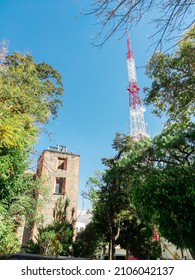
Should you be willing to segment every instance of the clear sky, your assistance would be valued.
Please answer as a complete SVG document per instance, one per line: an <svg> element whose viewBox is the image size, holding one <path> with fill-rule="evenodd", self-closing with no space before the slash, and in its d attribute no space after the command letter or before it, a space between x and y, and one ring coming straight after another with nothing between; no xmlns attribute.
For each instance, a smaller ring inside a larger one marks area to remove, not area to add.
<svg viewBox="0 0 195 280"><path fill-rule="evenodd" d="M6 39L10 42L9 53L16 51L23 53L28 52L33 56L36 62L45 62L52 65L62 76L65 91L62 100L65 106L59 110L59 117L44 127L50 132L50 139L45 134L41 135L36 146L37 158L49 145L54 146L58 144L67 146L69 151L80 155L79 196L79 209L86 209L90 207L87 201L83 203L80 193L84 190L87 179L94 174L96 170L105 169L101 162L101 158L115 156L111 146L116 132L123 133L129 133L129 117L128 96L127 92L128 82L126 58L126 37L119 41L115 38L110 39L102 48L94 48L91 43L91 37L98 28L94 16L84 16L79 13L82 8L89 9L92 1L86 0L0 0L0 40ZM131 39L136 65L141 66L145 65L152 53L146 50L152 42L146 38L151 34L151 26L147 23L150 19L143 19L142 23L131 31ZM163 121L151 114L151 108L147 108L145 115L145 120L148 125L148 129L151 136L161 131ZM142 88L151 84L144 72L144 68L137 68L137 75L138 85Z"/></svg>

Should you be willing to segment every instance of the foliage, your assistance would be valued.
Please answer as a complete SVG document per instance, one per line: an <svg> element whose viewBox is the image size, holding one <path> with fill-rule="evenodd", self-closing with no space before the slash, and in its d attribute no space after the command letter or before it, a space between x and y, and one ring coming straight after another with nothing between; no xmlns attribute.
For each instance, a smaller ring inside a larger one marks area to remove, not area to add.
<svg viewBox="0 0 195 280"><path fill-rule="evenodd" d="M155 112L159 115L165 111L168 121L160 134L151 139L142 137L137 141L126 135L117 134L112 146L117 152L115 157L108 159L103 159L106 169L99 181L95 178L91 180L91 194L93 205L93 222L99 234L104 234L109 244L109 257L113 259L113 249L116 243L130 249L141 258L156 258L159 253L159 244L151 241L150 234L155 225L163 238L182 249L189 249L193 258L195 258L194 236L195 220L195 147L194 103L194 64L193 56L194 50L194 26L185 34L183 41L179 44L179 48L174 55L165 55L158 53L153 56L148 69L148 73L153 80L152 88L147 90L146 102L155 106Z"/></svg>
<svg viewBox="0 0 195 280"><path fill-rule="evenodd" d="M194 0L187 1L183 0L182 1L166 0L159 1L151 0L144 0L142 1L138 0L134 1L128 0L104 0L102 1L94 0L91 6L91 11L84 14L91 15L91 14L95 15L97 21L100 26L100 30L95 37L96 42L100 36L101 40L100 43L96 43L96 45L101 46L113 35L118 32L120 37L124 36L131 27L139 23L142 18L146 18L150 14L150 23L152 22L154 24L156 31L153 37L157 37L156 49L167 39L173 39L172 32L175 31L181 32L190 26L194 21L193 15L192 11L193 11ZM185 18L188 18L188 22L185 22Z"/></svg>
<svg viewBox="0 0 195 280"><path fill-rule="evenodd" d="M128 180L129 192L132 202L141 216L148 225L158 225L160 234L181 249L188 248L194 258L195 254L194 241L195 214L194 210L195 202L195 188L194 184L195 178L194 168L195 158L195 126L193 122L194 112L194 62L191 57L194 51L194 25L185 35L183 41L179 44L179 48L174 55L164 55L160 53L155 54L152 58L149 65L148 72L153 79L152 88L147 90L148 94L146 98L147 103L155 105L155 111L159 116L164 111L169 119L161 133L153 138L148 140L143 138L131 145L130 149L117 163L121 173L121 180Z"/></svg>
<svg viewBox="0 0 195 280"><path fill-rule="evenodd" d="M68 220L67 213L67 209L69 205L69 201L66 197L66 199L59 198L56 203L54 210L54 219L52 223L44 227L43 226L38 229L38 234L35 238L35 241L31 239L28 243L25 249L26 252L47 255L68 255L72 254L73 231L74 227L73 212L72 213L71 221Z"/></svg>
<svg viewBox="0 0 195 280"><path fill-rule="evenodd" d="M143 138L134 143L130 137L117 134L114 143L114 147L117 147L118 153L114 158L103 160L107 167L103 174L100 181L96 178L91 180L93 204L93 222L97 232L101 235L106 237L106 241L113 242L113 246L117 244L130 249L134 254L144 259L159 257L160 250L159 243L152 242L152 229L157 225L161 235L181 249L188 248L194 258L194 237L195 218L194 214L195 198L194 180L195 182L194 163L195 150L194 147L195 135L194 123L188 122L187 126L171 124L167 125L160 134L151 139Z"/></svg>
<svg viewBox="0 0 195 280"><path fill-rule="evenodd" d="M86 226L85 230L78 233L76 239L76 240L73 244L73 248L74 256L77 257L94 259L98 259L100 256L102 248L105 244L105 237L101 234L99 233L97 225L92 221Z"/></svg>
<svg viewBox="0 0 195 280"><path fill-rule="evenodd" d="M28 153L23 150L16 148L8 149L3 147L0 151L0 175L1 173L0 180L0 201L6 203L8 206L17 197L19 193L23 193L27 188L27 184L25 184L24 179L24 173L27 168L27 161Z"/></svg>
<svg viewBox="0 0 195 280"><path fill-rule="evenodd" d="M59 97L63 92L62 84L60 74L51 66L43 62L38 64L34 62L33 57L27 54L25 56L18 53L14 53L11 55L7 56L1 65L0 72L0 104L1 108L0 119L0 147L17 147L21 148L30 147L31 144L35 142L39 129L40 124L42 124L48 121L50 115L56 116L58 108L61 104Z"/></svg>
<svg viewBox="0 0 195 280"><path fill-rule="evenodd" d="M16 229L12 219L7 211L4 207L4 206L0 204L0 255L15 253L19 251L20 247L19 241L17 236L16 233Z"/></svg>
<svg viewBox="0 0 195 280"><path fill-rule="evenodd" d="M139 253L139 257L154 258L154 253L159 256L159 247L152 243L152 230L147 228L146 223L139 217L137 210L133 207L130 194L131 190L131 185L129 181L129 167L127 171L123 167L123 161L126 157L127 152L131 151L135 144L132 138L126 135L121 135L117 133L113 143L113 148L115 148L117 152L116 157L109 159L102 159L107 168L102 174L98 173L96 177L90 177L90 178L87 184L88 188L88 195L85 197L90 197L93 205L93 213L92 224L95 229L96 234L94 238L96 239L96 236L101 237L103 242L109 242L109 258L114 259L115 244L120 244L125 249L131 248L131 244L134 244L133 249L135 253ZM131 224L132 219L135 227L129 227L128 231L124 231L124 224ZM141 157L141 150L138 149L139 153L135 155L130 153L136 163L137 156ZM147 243L148 248L141 252L138 250L144 247ZM141 236L138 243L136 240L139 236ZM146 138L144 143L149 143ZM132 239L129 239L130 235Z"/></svg>
<svg viewBox="0 0 195 280"><path fill-rule="evenodd" d="M195 89L195 81L194 77L195 69L195 25L193 25L189 31L185 35L183 39L179 44L178 50L172 55L159 52L155 53L149 62L149 66L147 68L147 75L153 80L151 88L146 88L145 91L147 93L145 98L146 104L150 105L151 104L155 106L154 113L158 115L158 116L165 112L169 121L180 122L187 123L195 113L195 97L194 93Z"/></svg>
<svg viewBox="0 0 195 280"><path fill-rule="evenodd" d="M194 237L195 218L194 214L195 198L194 180L195 182L194 161L195 152L194 145L195 138L194 131L194 124L189 124L188 127L177 126L171 125L165 128L160 135L147 142L143 139L133 145L132 150L128 153L120 160L121 172L129 180L129 184L131 200L141 216L148 225L158 225L162 236L180 248L188 248L194 257Z"/></svg>
<svg viewBox="0 0 195 280"><path fill-rule="evenodd" d="M158 241L154 241L152 238L153 232L153 228L150 227L144 220L139 217L137 211L132 207L131 211L127 211L130 213L126 213L126 217L124 217L124 219L121 223L121 228L119 237L117 240L117 244L118 244L123 248L128 248L133 255L139 259L145 260L148 259L155 259L160 258L161 254L161 249L160 244Z"/></svg>
<svg viewBox="0 0 195 280"><path fill-rule="evenodd" d="M28 158L29 154L23 150L16 148L8 149L4 148L0 150L0 201L2 205L8 209L12 209L12 214L15 215L13 211L14 208L16 213L23 215L27 215L27 208L29 212L30 211L37 207L35 206L33 207L31 206L37 203L38 194L40 194L45 198L47 194L47 187L46 189L44 178L36 178L33 173L26 171L28 166ZM28 212L28 218L32 215Z"/></svg>
<svg viewBox="0 0 195 280"><path fill-rule="evenodd" d="M56 117L58 109L61 105L60 97L63 92L61 77L59 73L51 66L44 62L40 63L35 63L32 56L15 53L6 57L7 49L7 42L0 43L0 105L1 109L0 116L0 206L1 210L0 217L0 253L10 253L18 251L20 248L17 233L18 229L24 221L27 226L39 219L36 213L37 207L40 207L40 201L37 200L40 193L45 198L45 188L41 179L34 178L32 173L26 173L29 163L28 158L33 145L36 141L41 125L49 121L50 116Z"/></svg>
<svg viewBox="0 0 195 280"><path fill-rule="evenodd" d="M135 201L139 204L140 210L147 220L152 220L159 225L159 230L162 236L180 248L188 248L194 256L194 242L195 234L194 236L195 216L194 209L195 201L194 178L195 180L194 166L190 167L178 166L169 166L161 170L157 170L151 175L146 178L145 184L141 185L135 189L134 196L135 194Z"/></svg>
<svg viewBox="0 0 195 280"><path fill-rule="evenodd" d="M19 190L17 188L15 197L10 197L10 201L7 199L2 200L0 204L0 254L8 254L17 252L21 249L21 245L19 241L19 237L17 233L19 228L24 225L25 221L25 227L31 228L32 224L39 222L40 218L36 211L40 206L40 200L38 200L38 194L45 198L46 194L44 182L40 179L35 180L31 174L25 174L22 181L25 187Z"/></svg>

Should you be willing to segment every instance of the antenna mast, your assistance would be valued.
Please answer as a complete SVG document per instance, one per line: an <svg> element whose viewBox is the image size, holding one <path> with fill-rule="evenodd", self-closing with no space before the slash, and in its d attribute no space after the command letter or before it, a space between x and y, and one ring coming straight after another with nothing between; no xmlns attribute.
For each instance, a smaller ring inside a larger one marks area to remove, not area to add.
<svg viewBox="0 0 195 280"><path fill-rule="evenodd" d="M132 136L135 140L139 140L141 136L144 136L149 137L149 136L146 131L146 125L144 120L144 116L145 108L142 106L140 97L139 92L140 88L138 87L136 75L136 70L134 58L130 42L130 36L128 36L127 45L127 61L128 77L129 85L128 89L129 95L130 118L130 136Z"/></svg>
<svg viewBox="0 0 195 280"><path fill-rule="evenodd" d="M1 42L0 40L0 60L3 61L4 60L6 55L8 51L7 49L8 45L8 42L6 40L2 40Z"/></svg>

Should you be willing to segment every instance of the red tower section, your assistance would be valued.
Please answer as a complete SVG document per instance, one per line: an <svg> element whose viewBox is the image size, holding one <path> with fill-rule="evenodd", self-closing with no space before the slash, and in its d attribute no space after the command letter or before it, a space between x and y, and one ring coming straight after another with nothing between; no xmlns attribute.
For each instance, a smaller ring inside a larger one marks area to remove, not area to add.
<svg viewBox="0 0 195 280"><path fill-rule="evenodd" d="M134 56L131 47L130 38L128 35L127 46L127 60L128 76L129 84L128 88L129 96L130 117L130 135L136 139L139 139L141 135L144 135L148 137L147 133L146 132L146 126L144 120L144 113L145 109L142 107L141 100L139 93L140 88L139 87L137 83L136 73L136 69L135 65Z"/></svg>

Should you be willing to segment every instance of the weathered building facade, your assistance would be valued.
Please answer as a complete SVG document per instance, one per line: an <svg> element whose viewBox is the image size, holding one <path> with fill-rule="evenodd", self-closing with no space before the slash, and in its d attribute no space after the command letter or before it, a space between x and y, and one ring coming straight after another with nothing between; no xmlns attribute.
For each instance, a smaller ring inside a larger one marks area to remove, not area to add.
<svg viewBox="0 0 195 280"><path fill-rule="evenodd" d="M18 228L18 236L21 244L25 245L30 239L37 235L37 231L40 225L40 221L42 220L44 226L51 224L54 218L53 213L56 203L59 198L65 199L68 198L70 203L67 209L67 216L70 221L72 218L72 211L74 214L73 219L76 220L77 216L78 185L80 156L73 153L69 153L65 146L58 145L57 147L50 147L43 152L39 158L37 164L37 168L36 177L43 178L44 189L46 189L45 194L39 193L37 198L39 202L36 210L35 208L36 215L35 222L31 223L31 225L25 223L25 218L22 226Z"/></svg>
<svg viewBox="0 0 195 280"><path fill-rule="evenodd" d="M51 223L53 219L53 210L55 206L56 202L60 197L64 198L64 196L70 200L70 204L68 208L68 217L71 218L72 209L74 209L74 218L76 218L77 210L78 188L79 166L80 156L72 153L68 153L67 148L63 146L58 145L57 147L49 147L46 151L45 149L38 160L37 171L37 176L45 178L45 184L48 189L47 200L43 205L42 209L40 210L44 221L44 225Z"/></svg>

